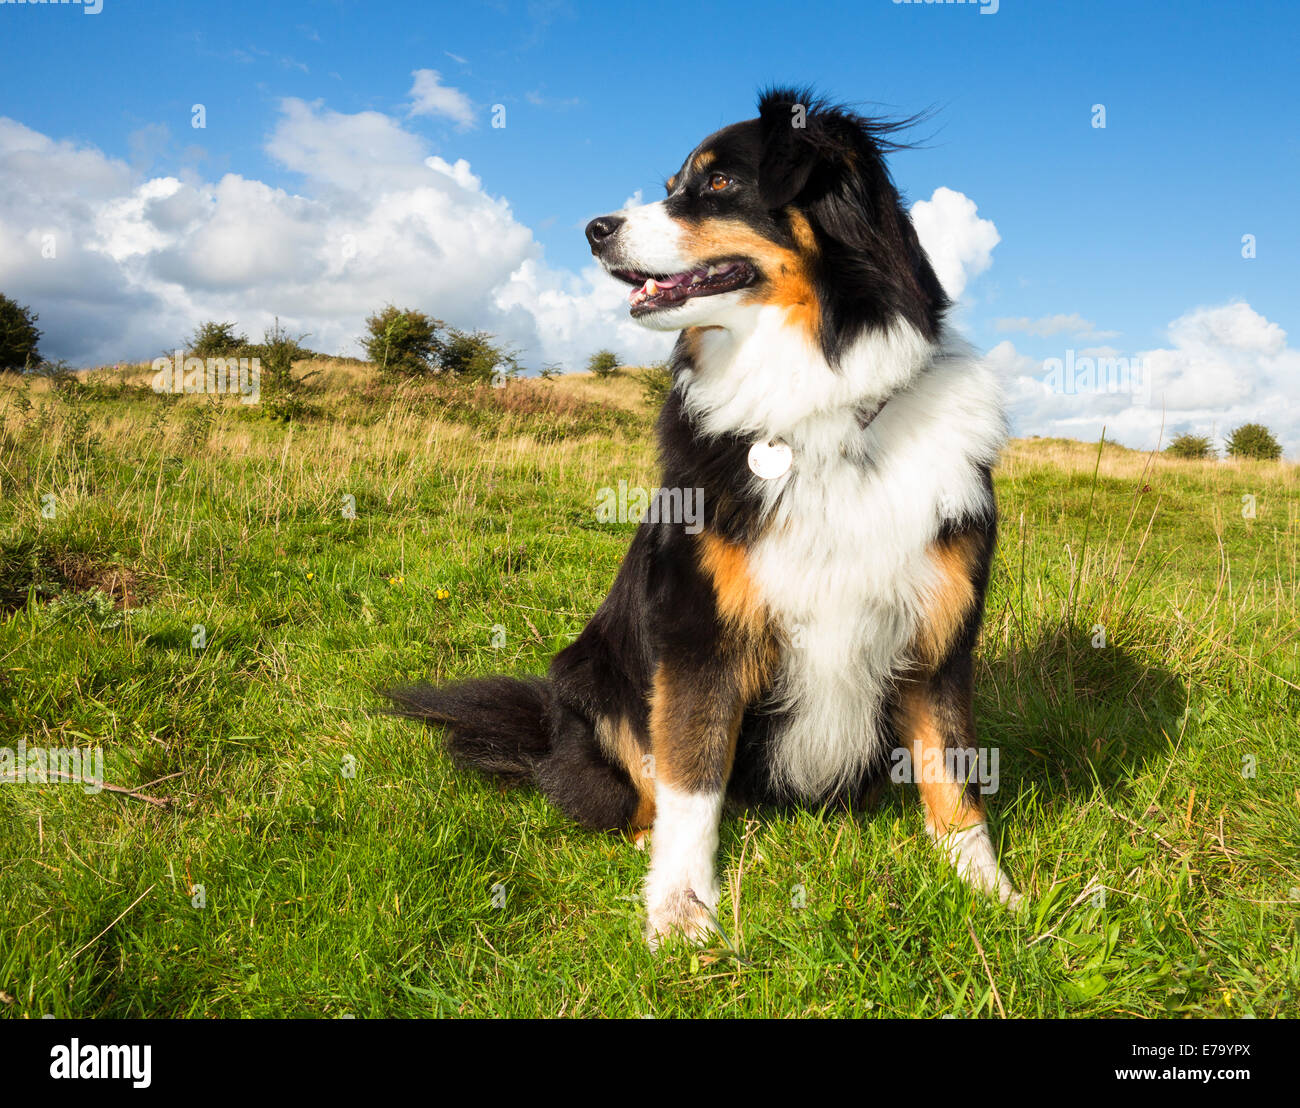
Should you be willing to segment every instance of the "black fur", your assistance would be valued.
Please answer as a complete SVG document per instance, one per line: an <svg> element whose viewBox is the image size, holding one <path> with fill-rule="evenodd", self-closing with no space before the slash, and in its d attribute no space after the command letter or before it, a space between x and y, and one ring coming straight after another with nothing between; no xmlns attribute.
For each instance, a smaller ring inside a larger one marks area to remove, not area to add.
<svg viewBox="0 0 1300 1108"><path fill-rule="evenodd" d="M516 784L531 780L553 803L580 824L600 831L627 827L637 800L625 772L609 763L596 742L591 721L562 700L555 681L532 678L487 677L439 687L423 684L390 690L387 695L395 703L395 713L447 727L447 749L457 762Z"/></svg>
<svg viewBox="0 0 1300 1108"><path fill-rule="evenodd" d="M823 312L822 346L832 366L864 331L885 326L900 316L931 340L938 334L949 303L916 234L883 155L904 146L890 137L917 121L872 119L825 103L809 90L773 88L760 95L759 118L724 128L704 140L681 167L676 179L688 178L694 153L707 150L714 156L706 175L721 171L735 177L742 187L717 197L705 187L677 189L667 202L667 211L685 222L712 217L738 217L776 242L789 245L793 242L783 209L793 205L808 218L818 242L820 262L815 277Z"/></svg>

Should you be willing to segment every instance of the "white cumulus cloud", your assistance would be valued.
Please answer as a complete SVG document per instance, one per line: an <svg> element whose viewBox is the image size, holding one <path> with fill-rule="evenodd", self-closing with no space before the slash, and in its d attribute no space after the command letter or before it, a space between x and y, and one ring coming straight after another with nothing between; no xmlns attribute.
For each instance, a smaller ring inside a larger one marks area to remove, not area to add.
<svg viewBox="0 0 1300 1108"><path fill-rule="evenodd" d="M929 200L915 202L911 210L914 225L939 279L950 299L959 301L970 281L990 267L992 260L992 252L1001 239L993 221L978 217L976 203L963 193L944 187L938 187Z"/></svg>
<svg viewBox="0 0 1300 1108"><path fill-rule="evenodd" d="M506 199L490 194L465 160L432 155L423 141L380 112L345 114L289 98L264 146L269 156L301 178L291 191L233 173L215 180L139 177L129 166L90 147L54 140L0 117L0 289L39 311L45 353L84 365L154 357L206 319L230 319L255 338L277 315L291 331L310 334L309 345L330 352L355 353L366 315L387 303L424 310L457 326L486 328L521 347L530 368L550 361L577 368L597 346L610 345L629 361L665 357L672 339L630 323L622 287L592 266L577 274L549 267L531 230L516 219Z"/></svg>
<svg viewBox="0 0 1300 1108"><path fill-rule="evenodd" d="M1246 422L1263 422L1277 436L1289 458L1300 454L1300 351L1288 345L1286 331L1241 301L1193 309L1168 324L1168 345L1124 354L1110 347L1069 353L1071 363L1094 371L1091 380L1080 370L1073 391L1043 363L1018 351L1010 341L1000 342L986 357L1005 384L1014 427L1019 434L1059 435L1095 442L1104 425L1109 439L1137 448L1150 449L1184 431L1212 436L1220 446L1233 429ZM1100 358L1122 359L1118 373L1109 373L1121 386L1109 392L1101 367ZM1055 357L1064 364L1066 350Z"/></svg>
<svg viewBox="0 0 1300 1108"><path fill-rule="evenodd" d="M468 96L456 88L442 84L440 75L436 70L420 69L413 72L414 82L408 95L411 101L408 111L409 116L423 115L448 118L464 129L472 127L475 121L473 105Z"/></svg>
<svg viewBox="0 0 1300 1108"><path fill-rule="evenodd" d="M994 322L998 332L1020 332L1040 337L1049 337L1063 333L1093 341L1117 336L1118 332L1097 330L1095 324L1077 313L1059 314L1032 319L1028 317L1000 318Z"/></svg>

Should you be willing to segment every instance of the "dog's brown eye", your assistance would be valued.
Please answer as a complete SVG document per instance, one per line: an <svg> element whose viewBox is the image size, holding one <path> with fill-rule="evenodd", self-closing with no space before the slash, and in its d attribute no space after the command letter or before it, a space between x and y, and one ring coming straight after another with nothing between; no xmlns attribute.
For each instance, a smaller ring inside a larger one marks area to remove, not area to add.
<svg viewBox="0 0 1300 1108"><path fill-rule="evenodd" d="M724 190L732 184L732 179L727 175L720 173L715 173L710 178L708 183L710 190L715 192Z"/></svg>

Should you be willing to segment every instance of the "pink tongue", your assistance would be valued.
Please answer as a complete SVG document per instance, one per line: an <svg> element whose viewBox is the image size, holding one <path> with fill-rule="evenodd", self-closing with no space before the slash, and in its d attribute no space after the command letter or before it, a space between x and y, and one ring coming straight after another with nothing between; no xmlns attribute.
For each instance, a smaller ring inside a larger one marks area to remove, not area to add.
<svg viewBox="0 0 1300 1108"><path fill-rule="evenodd" d="M688 272L661 278L651 278L642 286L642 290L649 296L648 286L652 280L658 289L674 288L687 283L692 274Z"/></svg>

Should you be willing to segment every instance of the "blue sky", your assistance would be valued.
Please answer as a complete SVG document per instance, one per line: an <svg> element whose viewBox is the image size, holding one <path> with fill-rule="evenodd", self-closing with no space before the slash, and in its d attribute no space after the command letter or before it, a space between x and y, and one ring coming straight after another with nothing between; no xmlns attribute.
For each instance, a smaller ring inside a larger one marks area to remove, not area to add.
<svg viewBox="0 0 1300 1108"><path fill-rule="evenodd" d="M385 159L399 159L408 139L416 153L469 164L462 185L509 206L509 221L531 234L528 252L567 295L590 262L580 228L590 216L617 208L638 189L650 200L687 150L711 129L753 114L755 89L769 82L812 83L826 95L898 115L934 108L934 119L915 133L928 147L894 157L894 176L912 201L927 201L940 188L960 192L995 226L999 242L967 272L957 320L976 345L1001 350L1009 374L1070 348L1104 345L1114 351L1187 350L1170 336L1170 325L1199 309L1249 305L1247 349L1286 355L1300 320L1300 222L1295 201L1300 159L1294 72L1300 17L1289 3L1052 3L1003 0L987 15L975 4L924 5L875 0L825 7L771 3L607 6L549 3L386 4L229 2L217 5L103 0L103 10L0 4L0 115L26 129L0 149L0 188L31 188L12 152L42 135L77 173L74 151L92 150L132 176L105 185L105 197L162 177L187 183L210 201L225 174L322 205L346 183L307 160L346 131L345 159L364 163L372 124ZM0 290L41 307L42 320L66 324L68 355L105 354L84 332L96 318L66 281L0 258ZM413 115L413 73L435 70L436 107ZM179 311L177 294L152 284L127 298L147 314L150 296ZM239 311L230 287L193 302L214 310ZM520 342L570 354L576 340L549 342L524 330ZM49 200L49 222L75 220L76 202ZM1203 338L1221 331L1218 316L1185 324ZM118 336L128 346L147 341L144 324ZM191 107L205 106L207 127L191 128ZM1256 257L1242 258L1242 235L1256 235ZM1105 104L1106 128L1092 127L1092 105ZM455 268L462 259L440 246L438 265ZM506 127L489 125L496 104L505 105ZM286 102L302 102L295 125L286 124ZM408 298L420 289L405 278L394 292ZM76 273L89 282L101 256ZM14 224L11 244L34 229Z"/></svg>

